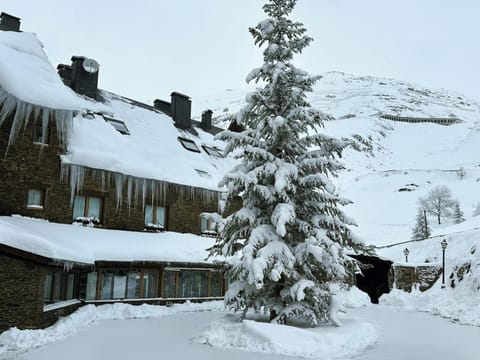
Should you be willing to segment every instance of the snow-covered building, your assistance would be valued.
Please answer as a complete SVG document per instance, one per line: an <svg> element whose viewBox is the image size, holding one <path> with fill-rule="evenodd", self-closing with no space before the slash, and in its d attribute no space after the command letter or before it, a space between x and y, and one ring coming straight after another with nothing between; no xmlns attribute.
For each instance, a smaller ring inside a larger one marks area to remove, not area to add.
<svg viewBox="0 0 480 360"><path fill-rule="evenodd" d="M225 287L221 262L208 258L206 249L214 244L209 221L201 218L201 213L222 211L219 181L233 163L221 154L223 144L214 140L214 134L221 130L212 125L212 111L204 111L199 122L191 119L191 98L173 91L170 101L157 100L151 106L98 88L99 65L95 60L75 55L70 65L52 66L35 34L20 32L20 19L2 12L0 18L0 195L0 331L11 326L36 327L48 325L59 315L70 312L82 303L103 301L165 302L188 298L199 299L221 297Z"/></svg>

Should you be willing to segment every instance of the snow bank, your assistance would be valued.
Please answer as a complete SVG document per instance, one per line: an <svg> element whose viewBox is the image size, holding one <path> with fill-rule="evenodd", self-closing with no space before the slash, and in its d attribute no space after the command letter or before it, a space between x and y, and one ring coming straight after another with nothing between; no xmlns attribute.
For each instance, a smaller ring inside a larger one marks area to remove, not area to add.
<svg viewBox="0 0 480 360"><path fill-rule="evenodd" d="M195 304L187 302L183 304L176 304L170 307L149 305L145 304L139 306L135 306L126 304L116 304L96 306L92 305L88 305L84 306L72 314L60 320L52 326L45 329L35 330L20 330L16 328L12 328L7 331L0 334L0 355L7 352L21 351L37 347L63 339L74 334L80 330L93 325L99 321L108 320L140 319L145 318L169 316L181 313L186 313L200 311L218 311L224 308L223 302L215 301L217 302L207 302Z"/></svg>
<svg viewBox="0 0 480 360"><path fill-rule="evenodd" d="M402 309L426 312L446 318L464 325L469 325L480 326L480 308L478 303L479 293L474 293L465 289L461 290L448 288L442 289L439 286L426 292L421 292L414 290L410 293L395 289L388 294L384 294L380 299L380 303Z"/></svg>
<svg viewBox="0 0 480 360"><path fill-rule="evenodd" d="M247 351L289 356L293 356L314 359L324 359L345 358L357 355L376 342L377 334L373 326L368 323L357 321L350 321L341 327L324 326L313 329L305 329L284 325L265 323L249 320L245 320L240 323L232 323L218 322L212 323L208 329L194 339L195 342L222 348L233 348Z"/></svg>
<svg viewBox="0 0 480 360"><path fill-rule="evenodd" d="M440 243L443 239L447 240L448 244L445 254L445 275L445 288L441 289L441 277L431 289L423 293L414 289L410 294L396 289L388 294L384 294L380 299L381 303L411 310L425 311L437 315L465 324L480 326L480 308L477 303L480 296L480 248L478 241L480 234L480 230L474 228L478 226L480 218L473 218L467 222L443 229L443 235L418 242L413 242L379 250L379 254L401 263L403 259L403 250L406 246L410 250L409 259L409 264L423 264L427 261L436 263L441 265L442 253ZM475 229L462 231L470 227Z"/></svg>

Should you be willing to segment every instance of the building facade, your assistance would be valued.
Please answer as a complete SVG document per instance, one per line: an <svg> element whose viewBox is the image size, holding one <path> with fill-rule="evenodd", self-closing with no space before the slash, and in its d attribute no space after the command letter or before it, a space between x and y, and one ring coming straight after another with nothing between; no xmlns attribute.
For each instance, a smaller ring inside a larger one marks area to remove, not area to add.
<svg viewBox="0 0 480 360"><path fill-rule="evenodd" d="M99 65L92 59L73 55L71 64L53 68L34 34L20 32L20 18L2 13L0 19L0 184L0 332L10 327L33 328L50 325L60 316L71 312L83 304L123 301L134 303L165 303L185 300L221 299L226 287L222 259L208 259L208 247L213 245L215 232L210 221L201 217L202 213L222 212L222 189L218 187L219 180L232 165L232 160L222 157L222 145L213 136L221 130L212 126L212 111L206 110L199 121L191 120L191 98L173 91L170 101L157 100L151 106L98 88Z"/></svg>

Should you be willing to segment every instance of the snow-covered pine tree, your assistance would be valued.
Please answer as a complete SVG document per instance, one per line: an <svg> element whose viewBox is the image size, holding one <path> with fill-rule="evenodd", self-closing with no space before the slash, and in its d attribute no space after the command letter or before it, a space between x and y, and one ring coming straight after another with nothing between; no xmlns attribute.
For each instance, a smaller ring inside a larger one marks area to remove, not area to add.
<svg viewBox="0 0 480 360"><path fill-rule="evenodd" d="M458 224L464 222L465 220L463 211L461 209L459 200L457 199L454 204L452 217L455 224Z"/></svg>
<svg viewBox="0 0 480 360"><path fill-rule="evenodd" d="M426 215L426 211L421 207L419 207L417 213L415 225L412 232L412 240L418 240L427 239L431 234L431 232Z"/></svg>
<svg viewBox="0 0 480 360"><path fill-rule="evenodd" d="M240 133L224 132L218 137L228 142L226 152L236 154L241 163L223 179L228 188L227 209L235 199L241 198L243 207L227 217L211 254L232 257L229 275L232 281L225 298L226 305L245 314L248 309L263 310L270 313L271 320L283 324L290 317L303 318L312 325L329 318L330 293L328 283L346 277L348 260L344 251L346 247L363 249L362 243L353 241L348 226L354 222L345 216L339 207L350 202L338 196L331 179L343 166L338 160L345 143L322 133L323 123L329 116L311 107L306 98L317 78L291 64L294 54L300 53L312 40L301 23L294 22L287 17L295 6L296 0L270 0L262 7L268 18L249 30L258 46L265 47L263 53L264 64L247 75L247 81L263 85L247 96L247 104L234 118L245 130ZM241 248L241 256L233 256Z"/></svg>

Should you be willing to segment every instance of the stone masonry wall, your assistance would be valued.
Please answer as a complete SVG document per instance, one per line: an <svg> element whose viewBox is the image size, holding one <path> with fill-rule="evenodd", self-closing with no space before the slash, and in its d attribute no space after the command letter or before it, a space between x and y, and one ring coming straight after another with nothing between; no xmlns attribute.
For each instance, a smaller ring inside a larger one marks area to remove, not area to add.
<svg viewBox="0 0 480 360"><path fill-rule="evenodd" d="M0 215L20 214L24 216L46 218L53 222L66 223L72 223L72 212L69 185L61 183L60 174L60 155L63 151L59 146L55 129L51 130L50 138L51 146L45 146L33 144L32 123L7 151L8 135L11 123L7 121L0 128ZM144 227L144 212L141 199L135 204L127 205L126 193L120 207L118 209L115 190L113 186L109 189L102 189L99 180L86 177L83 191L85 195L101 196L104 200L102 226L106 228L137 231L142 231ZM201 199L188 198L180 199L178 192L178 186L170 184L164 203L157 205L166 206L166 226L169 231L193 233L200 234L200 212L218 212L218 204L216 200L208 202ZM45 189L45 204L44 209L27 209L26 205L28 188L40 188Z"/></svg>
<svg viewBox="0 0 480 360"><path fill-rule="evenodd" d="M406 266L402 265L394 265L394 269L395 287L410 293L413 288L417 288L421 291L425 291L432 287L434 283L438 280L442 272L441 266L437 265Z"/></svg>
<svg viewBox="0 0 480 360"><path fill-rule="evenodd" d="M1 266L0 277L0 333L12 326L16 326L23 329L28 328L37 328L41 323L43 312L43 287L46 271L46 267L31 262L0 254L0 262Z"/></svg>

